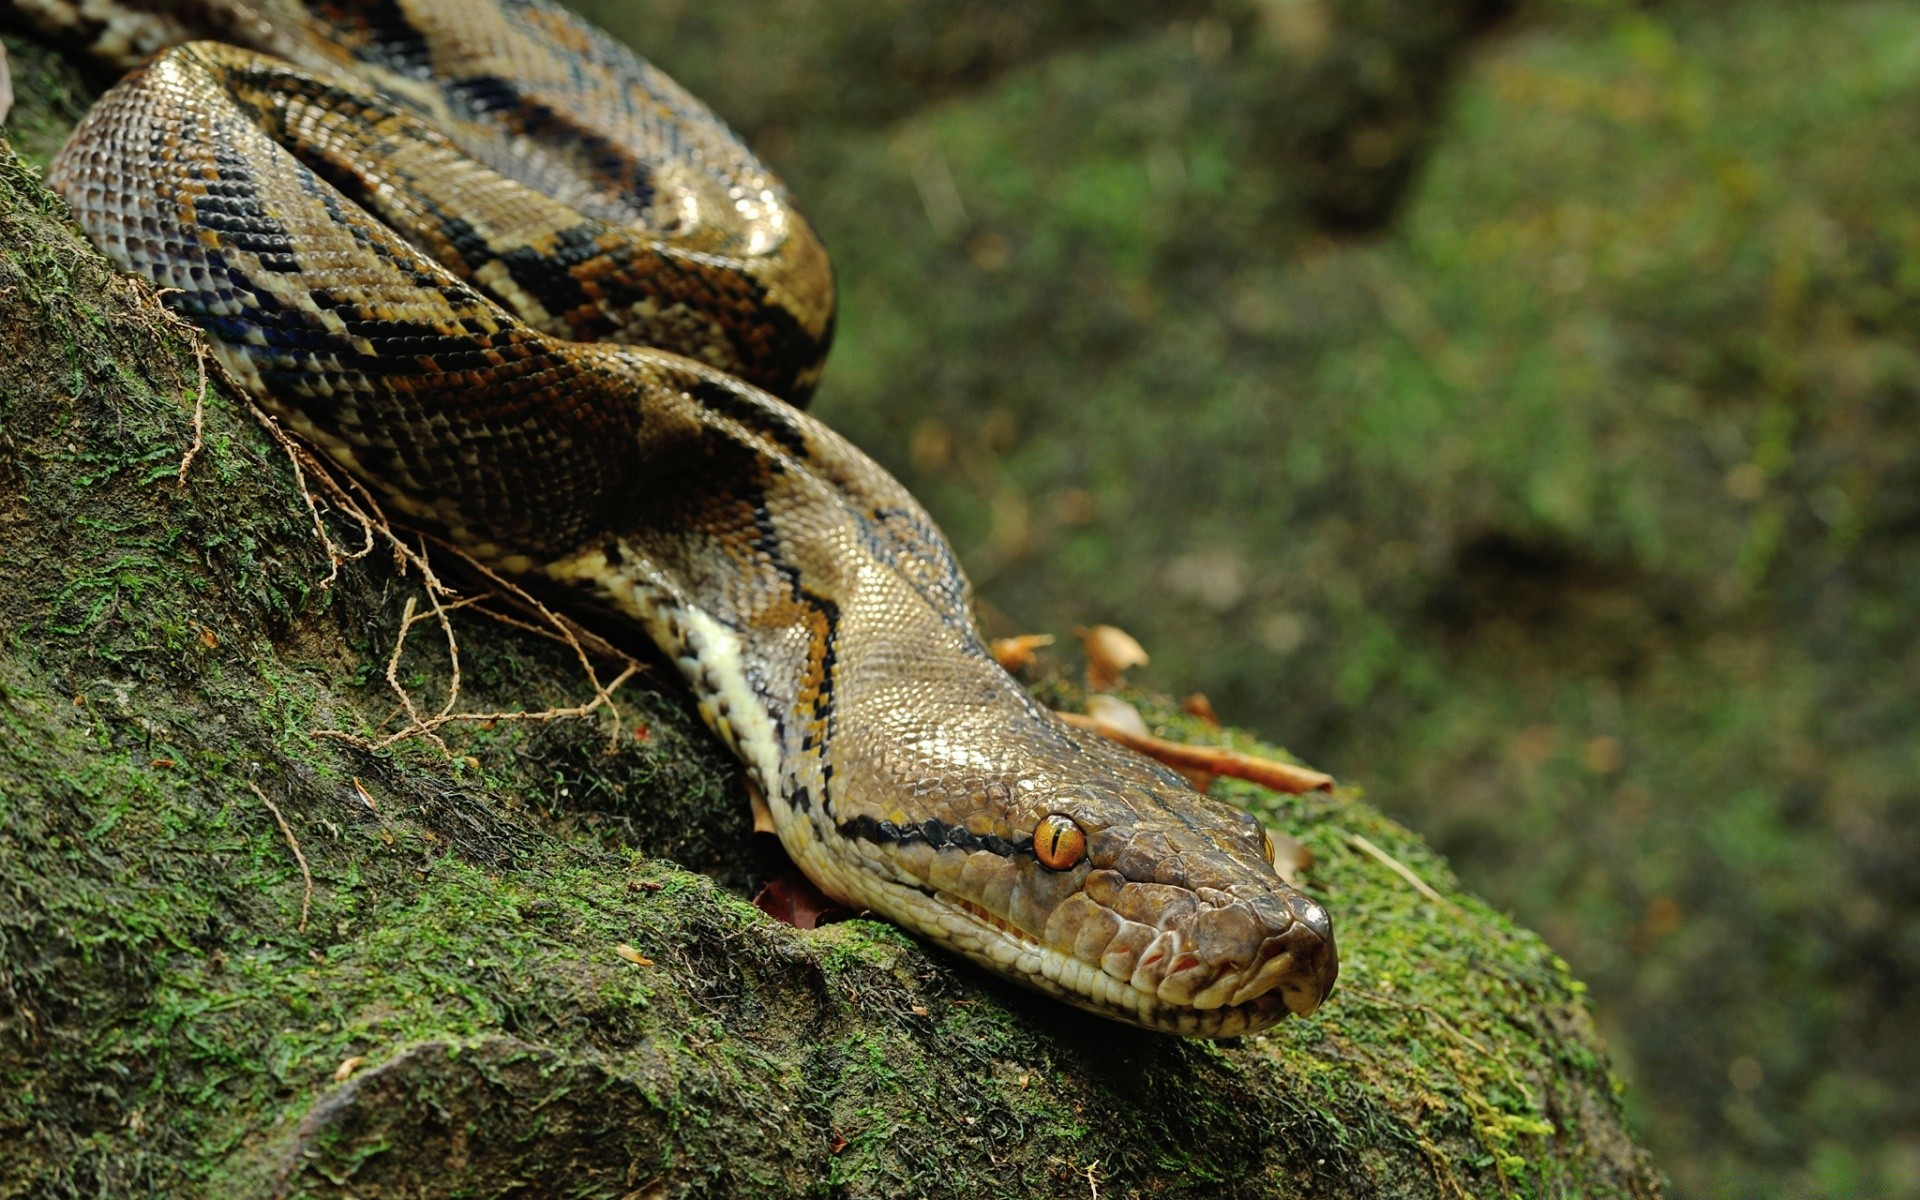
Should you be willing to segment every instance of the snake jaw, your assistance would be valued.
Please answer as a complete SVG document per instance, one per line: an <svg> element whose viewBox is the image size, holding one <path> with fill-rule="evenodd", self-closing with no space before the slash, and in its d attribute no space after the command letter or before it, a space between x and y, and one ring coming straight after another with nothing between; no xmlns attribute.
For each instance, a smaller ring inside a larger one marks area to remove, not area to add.
<svg viewBox="0 0 1920 1200"><path fill-rule="evenodd" d="M1068 951L1044 944L1040 938L960 897L937 893L923 899L943 907L931 928L897 913L890 914L1001 975L1102 1016L1162 1032L1209 1039L1258 1033L1292 1014L1304 1017L1316 1009L1332 985L1331 944L1313 936L1305 947L1284 936L1272 939L1255 965L1216 967L1193 958L1188 940L1178 929L1158 931L1130 974L1118 975L1110 963L1090 964Z"/></svg>
<svg viewBox="0 0 1920 1200"><path fill-rule="evenodd" d="M1305 1017L1317 1009L1332 988L1338 969L1330 921L1321 905L1288 889L1282 912L1259 916L1256 903L1209 889L1197 889L1193 904L1163 906L1164 928L1128 920L1090 898L1089 892L1114 892L1112 881L1095 881L1055 907L1044 932L1035 933L974 900L946 892L911 889L929 912L887 913L1000 974L1094 1012L1159 1031L1202 1037L1227 1037L1259 1032L1290 1015Z"/></svg>

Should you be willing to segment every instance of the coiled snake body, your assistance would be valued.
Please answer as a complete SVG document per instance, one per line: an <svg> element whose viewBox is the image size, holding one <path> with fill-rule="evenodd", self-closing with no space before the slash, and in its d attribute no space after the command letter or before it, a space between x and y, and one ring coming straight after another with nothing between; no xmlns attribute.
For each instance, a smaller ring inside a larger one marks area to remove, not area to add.
<svg viewBox="0 0 1920 1200"><path fill-rule="evenodd" d="M168 302L210 334L225 365L261 402L404 513L505 572L560 586L642 628L688 679L706 721L741 759L794 862L829 895L876 912L1007 977L1113 1018L1191 1036L1239 1035L1316 1008L1332 985L1337 966L1327 913L1276 876L1259 823L1106 739L1069 728L1033 701L989 656L972 622L968 584L937 528L903 487L846 441L802 411L832 333L832 281L824 251L777 181L706 109L653 68L547 0L191 0L132 14L89 0L8 0L15 10L122 60L171 46L114 87L78 128L49 173L94 241L124 268L166 287Z"/></svg>

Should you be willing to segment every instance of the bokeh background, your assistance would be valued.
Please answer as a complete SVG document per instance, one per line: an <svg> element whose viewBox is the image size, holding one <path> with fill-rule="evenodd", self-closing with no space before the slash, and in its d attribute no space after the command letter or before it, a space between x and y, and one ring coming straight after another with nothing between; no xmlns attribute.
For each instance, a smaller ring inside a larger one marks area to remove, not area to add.
<svg viewBox="0 0 1920 1200"><path fill-rule="evenodd" d="M1207 692L1224 716L1282 741L1431 837L1476 889L1544 933L1589 984L1640 1134L1685 1197L1920 1195L1920 835L1920 6L1895 2L1470 0L967 0L580 0L584 8L714 104L783 172L837 256L843 331L816 408L908 481L949 530L1002 629L1059 632L1099 619L1127 627L1154 653L1148 685Z"/></svg>

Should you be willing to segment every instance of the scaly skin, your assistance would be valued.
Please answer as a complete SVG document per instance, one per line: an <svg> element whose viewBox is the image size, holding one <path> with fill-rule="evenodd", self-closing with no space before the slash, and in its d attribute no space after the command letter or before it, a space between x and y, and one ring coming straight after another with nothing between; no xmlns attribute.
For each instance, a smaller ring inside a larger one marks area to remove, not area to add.
<svg viewBox="0 0 1920 1200"><path fill-rule="evenodd" d="M279 3L216 21L329 77L235 47L197 41L169 51L110 91L76 132L50 174L92 238L123 267L169 289L168 302L212 335L226 367L268 407L408 516L503 570L576 590L583 603L640 627L684 673L708 722L742 760L792 858L828 895L877 912L1007 977L1115 1019L1192 1036L1240 1035L1315 1009L1338 971L1328 914L1276 876L1265 834L1251 816L1192 791L1177 775L1041 710L990 657L971 620L969 587L937 528L906 490L847 441L761 387L802 399L816 377L831 331L831 279L823 251L779 184L696 100L574 18L535 0Z"/></svg>

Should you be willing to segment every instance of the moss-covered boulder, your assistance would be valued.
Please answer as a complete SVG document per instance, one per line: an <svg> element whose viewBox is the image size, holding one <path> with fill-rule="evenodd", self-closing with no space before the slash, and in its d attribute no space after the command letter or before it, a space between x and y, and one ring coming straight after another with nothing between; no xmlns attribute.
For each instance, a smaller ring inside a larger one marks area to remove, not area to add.
<svg viewBox="0 0 1920 1200"><path fill-rule="evenodd" d="M368 753L326 732L376 738L395 717L388 658L417 582L381 552L334 568L286 455L216 378L205 390L192 340L76 236L30 166L0 146L0 1196L1104 1196L1650 1196L1660 1183L1623 1132L1614 1087L1575 982L1542 942L1459 891L1444 862L1349 791L1294 799L1224 788L1314 851L1308 885L1335 910L1345 962L1341 986L1321 1014L1233 1044L1183 1042L1089 1018L991 979L873 920L803 931L772 921L744 900L778 856L752 835L736 773L659 670L582 719L449 725L445 752L418 740ZM589 694L579 663L563 645L457 610L463 705L484 712L566 707ZM438 698L451 680L445 643L418 629L390 674L414 695ZM1203 732L1167 717L1174 737Z"/></svg>

